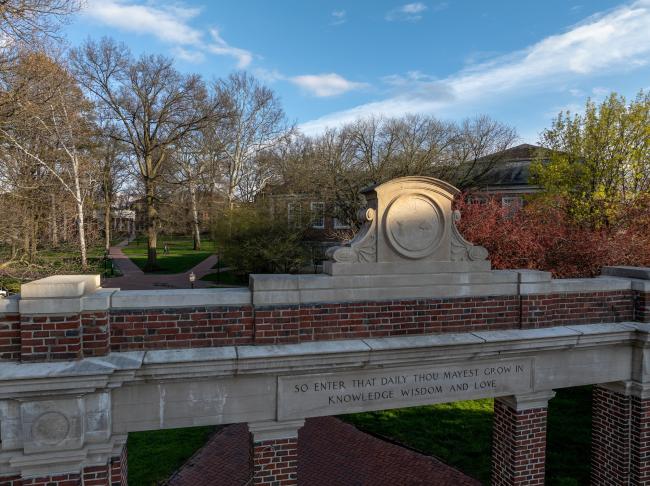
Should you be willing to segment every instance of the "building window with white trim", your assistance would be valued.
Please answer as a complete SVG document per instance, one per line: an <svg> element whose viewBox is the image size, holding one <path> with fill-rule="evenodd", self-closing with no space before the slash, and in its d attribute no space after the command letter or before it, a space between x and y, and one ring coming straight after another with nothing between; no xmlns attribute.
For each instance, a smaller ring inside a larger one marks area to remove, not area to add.
<svg viewBox="0 0 650 486"><path fill-rule="evenodd" d="M345 222L344 220L340 220L339 218L333 218L333 225L334 229L348 229L350 228L350 224Z"/></svg>
<svg viewBox="0 0 650 486"><path fill-rule="evenodd" d="M310 205L312 221L311 226L314 229L324 229L325 225L325 214L324 216L325 208L325 204L322 202L311 202Z"/></svg>

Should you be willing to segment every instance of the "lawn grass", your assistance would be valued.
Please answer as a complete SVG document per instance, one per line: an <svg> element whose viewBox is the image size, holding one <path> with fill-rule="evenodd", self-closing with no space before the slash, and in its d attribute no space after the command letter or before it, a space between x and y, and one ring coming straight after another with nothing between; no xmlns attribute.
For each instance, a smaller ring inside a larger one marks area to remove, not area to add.
<svg viewBox="0 0 650 486"><path fill-rule="evenodd" d="M342 418L363 430L392 439L428 454L434 455L485 484L490 484L491 441L493 416L493 400L485 399L392 410L346 415ZM570 389L558 390L555 398L549 402L547 461L546 484L552 486L575 486L589 483L591 418L591 386Z"/></svg>
<svg viewBox="0 0 650 486"><path fill-rule="evenodd" d="M466 401L435 405L347 415L340 417L361 429L371 433L389 438L430 455L434 455L451 465L458 468L467 474L489 484L490 472L490 459L493 405L493 400Z"/></svg>
<svg viewBox="0 0 650 486"><path fill-rule="evenodd" d="M67 245L56 248L39 249L31 263L24 260L13 262L0 273L0 288L9 290L11 292L19 292L20 284L52 275L63 274L105 274L104 255L104 247L100 244L88 246L87 251L88 269L83 271L78 247L71 245ZM10 253L8 248L0 246L0 262L10 261ZM112 276L119 276L117 269Z"/></svg>
<svg viewBox="0 0 650 486"><path fill-rule="evenodd" d="M213 282L216 284L230 286L247 286L249 282L248 276L241 276L233 273L229 271L224 271L217 274L216 272L214 273L208 274L201 278L201 280Z"/></svg>
<svg viewBox="0 0 650 486"><path fill-rule="evenodd" d="M216 248L214 244L211 240L202 240L202 249L197 251L193 250L193 241L191 237L159 237L157 254L158 270L154 273L168 274L181 273L187 271L214 253ZM139 268L144 269L147 261L147 242L145 238L138 238L122 249L123 251ZM169 251L166 255L163 250L166 243Z"/></svg>
<svg viewBox="0 0 650 486"><path fill-rule="evenodd" d="M202 447L214 431L216 427L194 427L187 428L130 433L128 437L128 482L130 486L153 486L166 479L188 459L197 450Z"/></svg>

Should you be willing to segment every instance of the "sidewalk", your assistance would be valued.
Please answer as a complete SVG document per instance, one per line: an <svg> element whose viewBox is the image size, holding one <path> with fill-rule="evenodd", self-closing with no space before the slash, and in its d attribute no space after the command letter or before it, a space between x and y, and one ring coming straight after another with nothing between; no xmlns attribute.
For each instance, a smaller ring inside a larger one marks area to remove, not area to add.
<svg viewBox="0 0 650 486"><path fill-rule="evenodd" d="M193 288L208 288L213 287L213 283L200 280L203 276L214 272L213 267L216 265L218 258L215 254L210 256L186 272L175 274L146 274L122 252L122 248L129 244L127 239L117 245L110 248L109 254L122 276L104 279L102 286L106 288L110 287L125 290L143 290L184 288L188 289L192 287L189 281L189 275L192 271L196 277Z"/></svg>
<svg viewBox="0 0 650 486"><path fill-rule="evenodd" d="M401 486L480 486L480 482L435 458L370 435L334 417L307 418L305 425L299 432L298 445L299 452L298 469L298 481L301 486L376 486L380 485ZM251 474L250 438L246 424L228 425L219 431L163 484L167 486L249 486Z"/></svg>

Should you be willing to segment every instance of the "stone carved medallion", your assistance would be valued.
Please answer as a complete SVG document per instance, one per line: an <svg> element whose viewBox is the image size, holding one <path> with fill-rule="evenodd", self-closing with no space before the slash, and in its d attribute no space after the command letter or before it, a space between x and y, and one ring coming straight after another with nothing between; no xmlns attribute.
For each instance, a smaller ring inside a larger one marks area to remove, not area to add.
<svg viewBox="0 0 650 486"><path fill-rule="evenodd" d="M391 245L396 252L405 257L415 259L426 257L438 248L444 233L444 217L438 205L430 198L422 194L413 193L398 196L388 207L385 219L385 227L386 235Z"/></svg>
<svg viewBox="0 0 650 486"><path fill-rule="evenodd" d="M67 417L59 412L52 411L44 413L38 417L32 426L32 436L37 443L44 445L54 446L66 439L70 430L70 423Z"/></svg>
<svg viewBox="0 0 650 486"><path fill-rule="evenodd" d="M333 275L357 275L376 274L387 271L391 273L420 273L426 264L431 271L443 268L447 271L485 271L491 268L486 249L471 243L463 238L455 224L461 214L453 209L454 199L461 191L445 182L434 178L421 176L410 176L396 179L372 186L362 191L367 206L361 213L360 221L362 226L351 241L328 249L326 253L328 260L323 266L324 272ZM370 264L379 264L374 269Z"/></svg>

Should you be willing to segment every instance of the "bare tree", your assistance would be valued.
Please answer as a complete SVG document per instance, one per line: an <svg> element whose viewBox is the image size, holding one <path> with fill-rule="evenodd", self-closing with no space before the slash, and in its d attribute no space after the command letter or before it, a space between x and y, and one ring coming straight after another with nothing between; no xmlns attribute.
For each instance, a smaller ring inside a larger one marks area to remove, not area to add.
<svg viewBox="0 0 650 486"><path fill-rule="evenodd" d="M482 115L474 118L465 120L454 128L454 135L449 152L448 169L442 173L443 177L461 188L475 187L497 165L503 160L503 151L511 147L518 138L516 130L493 119L486 115Z"/></svg>
<svg viewBox="0 0 650 486"><path fill-rule="evenodd" d="M190 133L202 129L213 117L212 105L207 100L206 88L200 77L193 75L182 75L173 67L171 59L161 56L142 56L136 61L125 46L116 44L113 40L105 38L98 43L89 40L81 47L72 51L71 59L74 70L81 83L105 111L105 116L112 120L115 139L128 145L135 160L145 193L148 247L147 271L156 269L158 221L158 187L160 176L170 150Z"/></svg>
<svg viewBox="0 0 650 486"><path fill-rule="evenodd" d="M125 154L126 147L114 138L107 135L111 129L105 128L102 135L97 142L97 146L95 150L95 156L97 160L99 177L99 182L98 187L103 204L104 245L106 253L110 250L112 234L111 227L112 220L111 213L115 198L123 183L126 175L126 168L127 162Z"/></svg>
<svg viewBox="0 0 650 486"><path fill-rule="evenodd" d="M193 241L193 250L201 250L201 237L199 216L198 211L197 192L202 181L209 173L213 161L210 155L210 151L202 132L194 132L184 139L174 151L172 173L175 182L187 188L190 206Z"/></svg>
<svg viewBox="0 0 650 486"><path fill-rule="evenodd" d="M78 235L83 270L87 268L87 258L85 228L85 200L92 184L90 179L91 171L87 170L87 151L89 138L92 128L91 107L70 75L60 64L42 54L29 54L22 59L12 79L16 81L15 88L24 92L12 91L6 94L13 102L12 116L0 123L0 135L6 144L28 161L47 172L75 202Z"/></svg>
<svg viewBox="0 0 650 486"><path fill-rule="evenodd" d="M219 123L214 124L212 135L219 148L218 157L222 164L225 181L225 193L231 210L236 200L250 201L272 176L269 166L264 164L261 156L266 152L287 141L294 131L287 123L279 101L272 90L262 85L252 76L244 72L238 72L230 75L226 80L218 80L214 86L217 103L228 108L230 116L222 118Z"/></svg>
<svg viewBox="0 0 650 486"><path fill-rule="evenodd" d="M39 36L51 36L55 34L61 22L70 14L78 10L82 3L78 0L5 0L0 2L0 33L6 42L28 44L32 42Z"/></svg>

